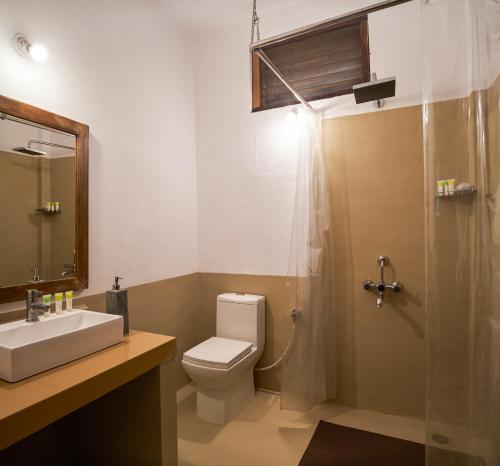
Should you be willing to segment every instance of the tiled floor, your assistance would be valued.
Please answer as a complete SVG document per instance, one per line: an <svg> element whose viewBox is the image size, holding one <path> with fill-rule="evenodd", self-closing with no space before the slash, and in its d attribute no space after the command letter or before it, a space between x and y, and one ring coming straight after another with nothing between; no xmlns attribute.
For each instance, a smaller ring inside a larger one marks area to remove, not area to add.
<svg viewBox="0 0 500 466"><path fill-rule="evenodd" d="M200 420L196 417L196 394L193 388L188 386L179 392L178 415L178 432L179 466L296 466L307 446L317 423L321 419L343 425L423 443L425 436L425 425L424 421L335 405L331 403L324 403L305 413L293 411L283 411L279 409L279 396L270 393L258 391L255 397L234 420L223 426L214 425Z"/></svg>

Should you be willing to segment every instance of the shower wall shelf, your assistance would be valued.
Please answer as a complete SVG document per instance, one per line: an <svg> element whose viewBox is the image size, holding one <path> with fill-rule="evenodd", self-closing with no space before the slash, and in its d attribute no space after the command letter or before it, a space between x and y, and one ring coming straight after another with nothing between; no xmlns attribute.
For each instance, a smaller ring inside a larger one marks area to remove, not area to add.
<svg viewBox="0 0 500 466"><path fill-rule="evenodd" d="M457 188L454 192L448 193L436 193L435 196L437 198L462 198L469 197L473 196L476 192L476 188L472 186L468 186L468 187L461 188Z"/></svg>
<svg viewBox="0 0 500 466"><path fill-rule="evenodd" d="M39 208L35 210L38 212L42 212L41 213L50 215L54 214L58 214L62 212L61 210L55 211L48 210L43 208Z"/></svg>

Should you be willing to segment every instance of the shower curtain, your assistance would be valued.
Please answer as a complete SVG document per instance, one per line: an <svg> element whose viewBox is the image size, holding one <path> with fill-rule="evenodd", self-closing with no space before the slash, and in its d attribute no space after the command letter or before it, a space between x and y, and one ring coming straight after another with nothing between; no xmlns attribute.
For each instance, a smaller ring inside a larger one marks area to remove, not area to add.
<svg viewBox="0 0 500 466"><path fill-rule="evenodd" d="M335 322L332 295L331 258L329 245L330 237L330 208L325 163L323 158L320 115L312 111L300 110L297 116L299 135L297 176L292 238L289 257L288 290L289 308L297 308L298 314L296 322L295 337L288 356L284 361L281 388L281 408L286 409L295 409L306 411L318 403L334 396L336 385L335 356Z"/></svg>
<svg viewBox="0 0 500 466"><path fill-rule="evenodd" d="M500 466L500 151L499 118L500 66L500 3L496 0L423 0L424 80L424 121L426 192L426 251L427 375L427 466ZM445 197L436 196L438 180L455 179L456 186L464 190Z"/></svg>

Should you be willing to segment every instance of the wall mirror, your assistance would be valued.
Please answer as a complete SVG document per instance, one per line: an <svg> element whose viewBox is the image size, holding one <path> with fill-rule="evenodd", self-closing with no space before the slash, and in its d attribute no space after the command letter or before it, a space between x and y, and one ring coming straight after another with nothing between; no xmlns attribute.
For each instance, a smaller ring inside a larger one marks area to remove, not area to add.
<svg viewBox="0 0 500 466"><path fill-rule="evenodd" d="M34 288L49 293L71 289L79 289L88 287L88 141L89 133L88 126L55 114L0 95L0 200L0 303L24 299L26 289Z"/></svg>

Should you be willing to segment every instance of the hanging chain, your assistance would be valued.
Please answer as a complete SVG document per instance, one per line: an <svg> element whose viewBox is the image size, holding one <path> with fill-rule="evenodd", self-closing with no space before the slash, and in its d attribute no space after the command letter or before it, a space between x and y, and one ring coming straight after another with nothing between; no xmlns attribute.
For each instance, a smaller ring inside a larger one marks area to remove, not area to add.
<svg viewBox="0 0 500 466"><path fill-rule="evenodd" d="M260 41L260 32L259 25L260 19L257 14L257 9L256 0L253 0L253 11L252 15L251 34L251 43L254 43L255 31L257 36L257 40Z"/></svg>

